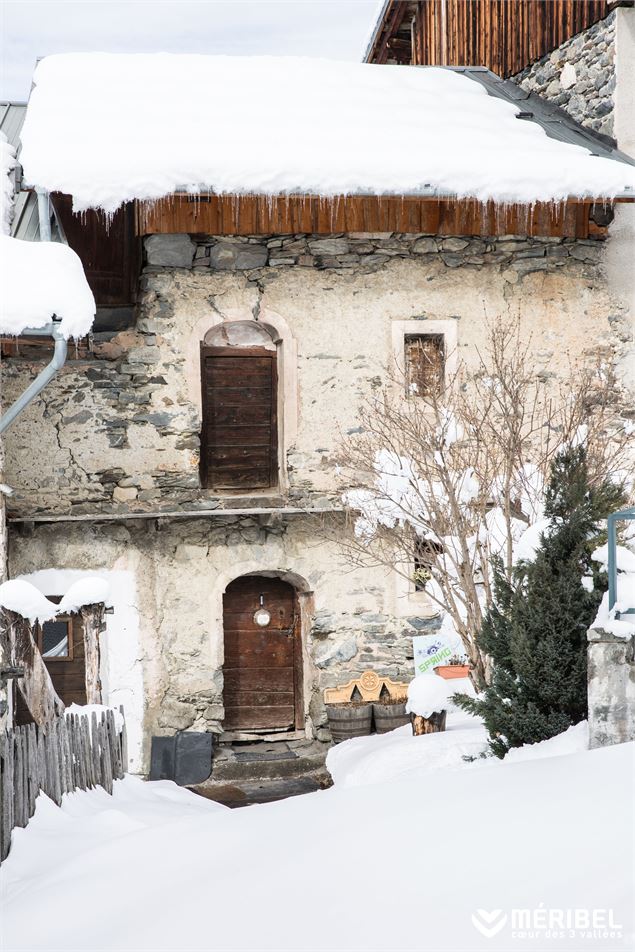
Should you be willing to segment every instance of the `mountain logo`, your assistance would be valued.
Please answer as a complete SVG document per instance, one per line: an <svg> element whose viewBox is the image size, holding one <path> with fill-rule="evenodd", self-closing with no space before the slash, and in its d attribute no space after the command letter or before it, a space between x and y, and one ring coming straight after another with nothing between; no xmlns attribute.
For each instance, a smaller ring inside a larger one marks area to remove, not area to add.
<svg viewBox="0 0 635 952"><path fill-rule="evenodd" d="M506 925L508 917L506 913L499 909L491 911L479 909L470 917L475 928L486 938L491 938L498 934Z"/></svg>

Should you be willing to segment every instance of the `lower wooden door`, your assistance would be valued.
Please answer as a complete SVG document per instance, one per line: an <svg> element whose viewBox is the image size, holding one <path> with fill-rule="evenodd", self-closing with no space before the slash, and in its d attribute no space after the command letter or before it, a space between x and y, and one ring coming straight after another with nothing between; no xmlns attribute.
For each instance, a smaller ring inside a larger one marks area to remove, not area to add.
<svg viewBox="0 0 635 952"><path fill-rule="evenodd" d="M279 579L260 576L246 576L229 583L223 601L224 641L224 730L269 729L292 729L302 724L301 675L301 644L297 595L293 586ZM262 610L269 615L269 622L259 626L255 615Z"/></svg>

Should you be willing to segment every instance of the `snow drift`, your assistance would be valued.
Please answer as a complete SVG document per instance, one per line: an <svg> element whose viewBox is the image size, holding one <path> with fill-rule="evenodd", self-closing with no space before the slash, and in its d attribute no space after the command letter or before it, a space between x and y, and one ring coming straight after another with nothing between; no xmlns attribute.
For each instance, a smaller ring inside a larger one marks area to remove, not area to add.
<svg viewBox="0 0 635 952"><path fill-rule="evenodd" d="M75 210L98 206L111 213L127 199L157 199L179 188L212 190L217 193L268 194L308 193L327 196L355 193L414 195L431 188L462 197L509 202L559 201L571 196L613 197L635 183L635 169L617 161L592 156L586 149L552 139L535 123L516 120L520 108L490 95L469 77L444 69L350 63L294 57L242 57L169 54L76 53L48 56L38 64L23 130L21 161L29 184L73 194ZM267 103L267 90L282 93L278 101Z"/></svg>
<svg viewBox="0 0 635 952"><path fill-rule="evenodd" d="M634 743L615 747L462 771L439 770L421 779L400 779L353 789L333 789L266 805L230 811L164 782L144 784L131 778L116 782L113 799L101 791L66 795L61 811L41 797L29 828L15 831L11 854L0 872L3 947L13 950L82 950L153 950L251 950L283 952L410 950L449 952L490 949L567 950L632 949L634 870ZM611 910L620 935L611 940L573 930L554 940L543 933L515 939L510 920L489 943L472 921L478 909L511 911L515 909Z"/></svg>

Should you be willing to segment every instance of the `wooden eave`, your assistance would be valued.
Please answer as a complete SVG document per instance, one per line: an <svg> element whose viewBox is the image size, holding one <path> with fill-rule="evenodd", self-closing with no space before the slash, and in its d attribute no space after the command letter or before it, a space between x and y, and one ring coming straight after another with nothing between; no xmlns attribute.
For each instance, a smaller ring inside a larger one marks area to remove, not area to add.
<svg viewBox="0 0 635 952"><path fill-rule="evenodd" d="M539 202L533 205L511 205L435 196L392 196L352 195L329 197L310 195L194 195L178 192L153 202L138 202L136 210L137 235L180 233L235 236L280 234L389 233L487 236L518 235L572 238L604 237L613 202L573 198L557 204ZM622 198L616 201L634 201Z"/></svg>

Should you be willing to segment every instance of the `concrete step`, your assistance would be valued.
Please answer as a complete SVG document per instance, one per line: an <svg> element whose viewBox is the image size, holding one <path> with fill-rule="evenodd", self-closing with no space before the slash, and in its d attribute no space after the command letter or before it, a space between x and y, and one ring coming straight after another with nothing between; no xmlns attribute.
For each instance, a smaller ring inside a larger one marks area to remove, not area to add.
<svg viewBox="0 0 635 952"><path fill-rule="evenodd" d="M261 742L246 744L221 745L215 752L211 777L211 783L239 782L244 783L259 780L290 779L323 772L328 746L317 741L309 741L304 740L269 743Z"/></svg>

